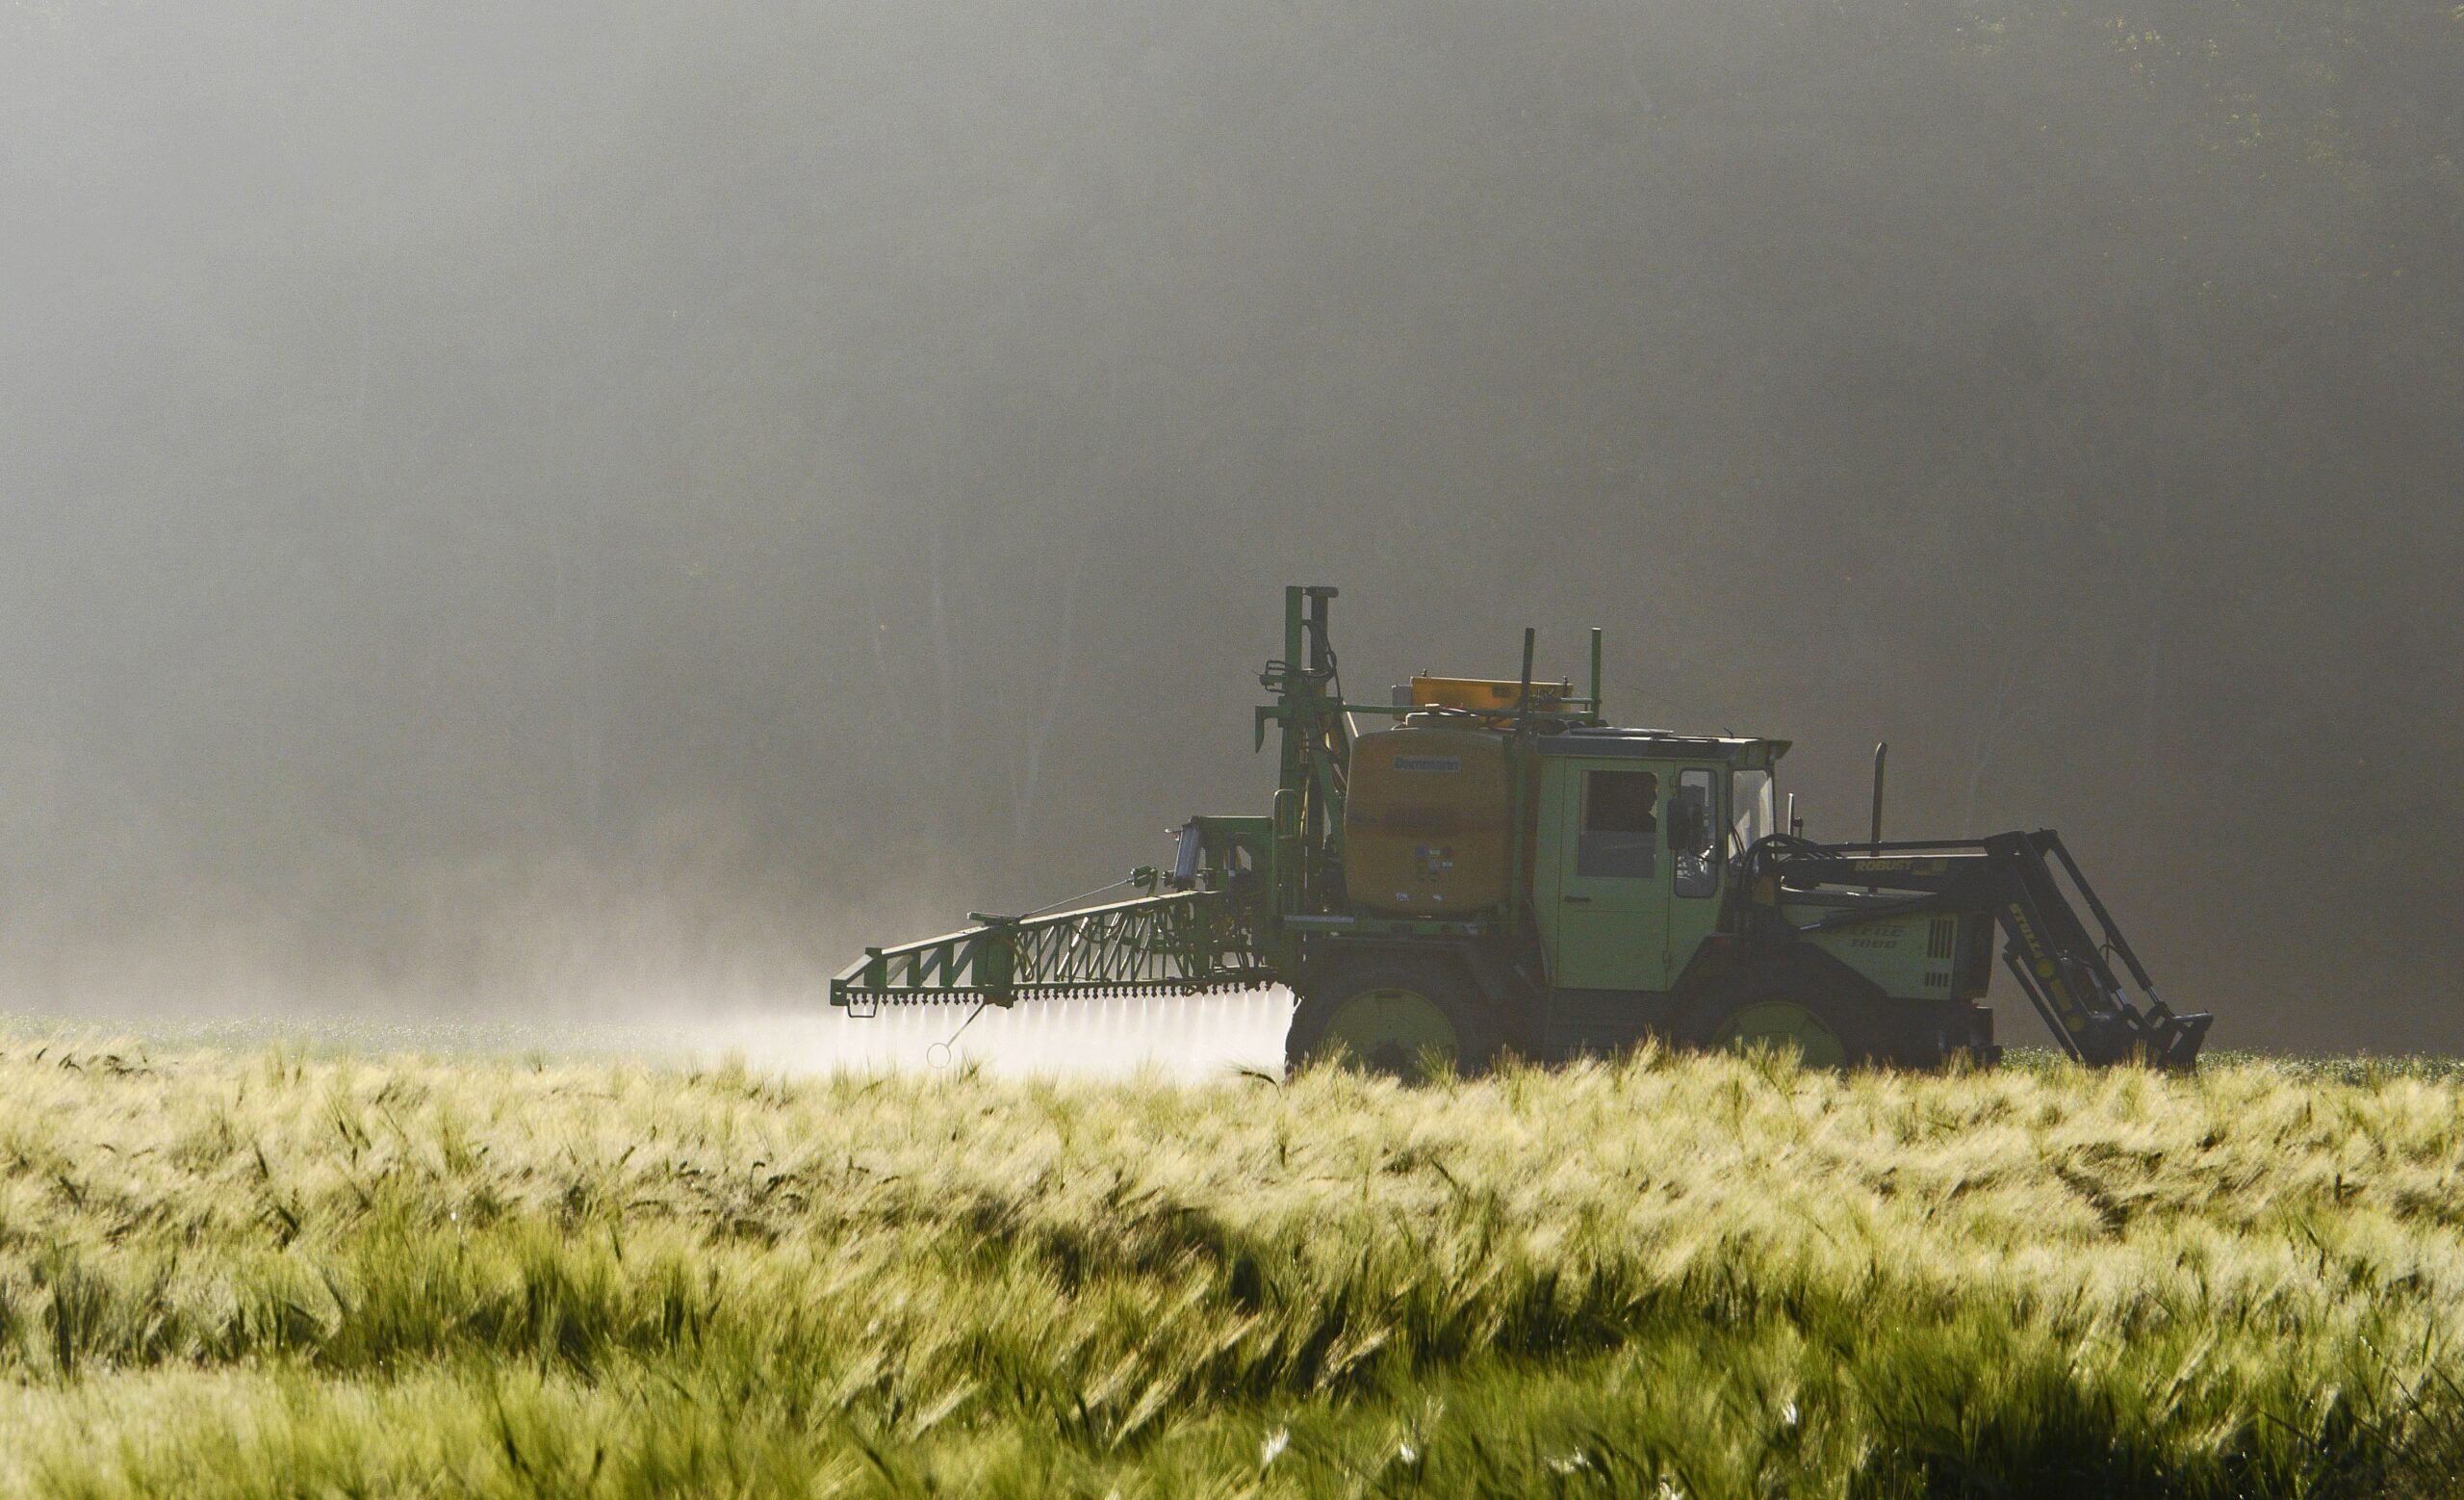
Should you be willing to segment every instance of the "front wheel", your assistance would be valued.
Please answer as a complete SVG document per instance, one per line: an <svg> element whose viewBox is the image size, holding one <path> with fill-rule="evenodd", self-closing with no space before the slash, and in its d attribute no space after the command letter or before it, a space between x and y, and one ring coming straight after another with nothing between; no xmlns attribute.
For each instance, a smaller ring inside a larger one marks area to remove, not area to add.
<svg viewBox="0 0 2464 1500"><path fill-rule="evenodd" d="M1871 1007L1862 997L1815 982L1810 975L1790 974L1727 987L1697 1003L1687 1027L1690 1040L1712 1050L1744 1051L1759 1047L1795 1051L1808 1067L1839 1071L1876 1060L1881 1051Z"/></svg>
<svg viewBox="0 0 2464 1500"><path fill-rule="evenodd" d="M1490 1067L1498 1050L1496 1027L1469 979L1449 965L1397 960L1351 963L1305 982L1286 1038L1287 1067L1295 1071L1314 1061L1331 1061L1407 1080L1422 1080L1440 1073L1474 1073Z"/></svg>

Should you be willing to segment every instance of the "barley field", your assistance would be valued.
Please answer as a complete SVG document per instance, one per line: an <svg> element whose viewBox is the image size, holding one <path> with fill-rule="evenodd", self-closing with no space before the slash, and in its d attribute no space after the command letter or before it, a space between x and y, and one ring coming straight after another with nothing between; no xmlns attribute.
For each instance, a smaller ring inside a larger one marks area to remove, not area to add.
<svg viewBox="0 0 2464 1500"><path fill-rule="evenodd" d="M2041 1059L1965 1076L1823 1075L1781 1058L1667 1057L1407 1088L1336 1073L1277 1079L1009 1081L976 1072L787 1079L743 1066L83 1039L0 1030L0 1493L42 1495L1578 1495L1717 1496L2438 1495L2464 1470L2464 1078L2443 1064L2225 1059L2189 1079L2081 1072Z"/></svg>

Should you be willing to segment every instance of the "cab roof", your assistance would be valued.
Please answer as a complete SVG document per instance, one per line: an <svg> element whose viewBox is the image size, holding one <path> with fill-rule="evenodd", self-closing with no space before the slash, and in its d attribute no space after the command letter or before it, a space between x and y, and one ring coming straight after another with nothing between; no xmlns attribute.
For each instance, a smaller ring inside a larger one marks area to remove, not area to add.
<svg viewBox="0 0 2464 1500"><path fill-rule="evenodd" d="M1616 726L1583 726L1538 737L1537 746L1543 756L1648 759L1705 759L1721 761L1741 768L1769 768L1790 746L1791 741L1723 736L1690 736L1668 731Z"/></svg>

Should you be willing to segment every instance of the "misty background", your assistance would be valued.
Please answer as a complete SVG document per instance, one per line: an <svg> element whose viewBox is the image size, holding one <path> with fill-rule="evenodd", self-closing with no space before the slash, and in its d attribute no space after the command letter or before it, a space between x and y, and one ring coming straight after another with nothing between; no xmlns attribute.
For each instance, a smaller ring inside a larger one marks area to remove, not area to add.
<svg viewBox="0 0 2464 1500"><path fill-rule="evenodd" d="M1816 837L1861 836L1871 743L1891 740L1889 833L2060 826L2178 1006L2216 1009L2219 1045L2464 1048L2463 758L2464 13L2444 3L1715 0L1138 5L131 3L0 13L0 1010L475 1008L554 1017L822 1000L822 980L856 949L1062 898L1155 858L1190 813L1264 811L1273 773L1247 723L1287 582L1333 582L1348 686L1368 697L1415 669L1510 676L1525 623L1541 628L1543 671L1578 674L1583 627L1607 628L1610 710L1629 721L1795 738L1783 777ZM2011 1040L2041 1028L1998 994Z"/></svg>

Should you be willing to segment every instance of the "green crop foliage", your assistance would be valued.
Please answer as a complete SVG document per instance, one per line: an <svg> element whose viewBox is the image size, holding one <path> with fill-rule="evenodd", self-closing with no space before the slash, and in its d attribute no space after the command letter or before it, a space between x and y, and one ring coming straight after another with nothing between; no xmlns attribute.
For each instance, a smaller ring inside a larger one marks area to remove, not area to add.
<svg viewBox="0 0 2464 1500"><path fill-rule="evenodd" d="M733 1068L660 1071L632 1062L143 1047L0 1032L0 1492L72 1495L1646 1494L1732 1496L2437 1494L2464 1464L2464 1394L2450 1376L2464 1319L2464 1081L2438 1065L2228 1059L2186 1080L2043 1062L1954 1076L1807 1073L1786 1059L1664 1056L1410 1090L1338 1073L1199 1086L942 1078L773 1080Z"/></svg>

